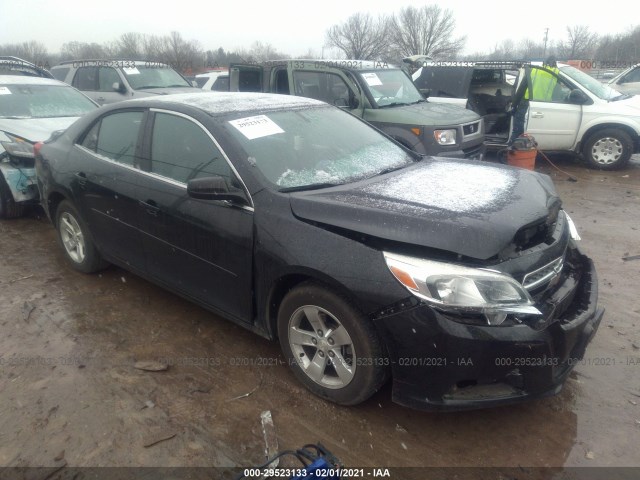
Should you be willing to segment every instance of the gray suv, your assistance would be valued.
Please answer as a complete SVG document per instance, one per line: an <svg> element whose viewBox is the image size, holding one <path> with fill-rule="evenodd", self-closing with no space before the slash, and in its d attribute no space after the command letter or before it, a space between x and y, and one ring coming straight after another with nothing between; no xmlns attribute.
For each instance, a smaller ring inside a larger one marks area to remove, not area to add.
<svg viewBox="0 0 640 480"><path fill-rule="evenodd" d="M66 82L84 93L100 105L113 103L133 98L138 98L162 94L203 92L194 87L180 74L168 65L153 61L113 60L79 60L77 61L67 61L51 68L51 72L56 79Z"/></svg>

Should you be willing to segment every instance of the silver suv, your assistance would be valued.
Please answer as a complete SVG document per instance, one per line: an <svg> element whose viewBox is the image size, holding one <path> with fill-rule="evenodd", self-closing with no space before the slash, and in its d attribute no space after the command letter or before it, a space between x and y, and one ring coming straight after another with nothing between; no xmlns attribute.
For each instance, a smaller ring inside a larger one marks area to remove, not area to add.
<svg viewBox="0 0 640 480"><path fill-rule="evenodd" d="M51 68L51 72L56 79L63 81L73 86L101 105L113 103L133 98L140 98L154 95L203 91L194 87L180 74L168 65L153 61L113 60L79 60L77 61L67 61Z"/></svg>

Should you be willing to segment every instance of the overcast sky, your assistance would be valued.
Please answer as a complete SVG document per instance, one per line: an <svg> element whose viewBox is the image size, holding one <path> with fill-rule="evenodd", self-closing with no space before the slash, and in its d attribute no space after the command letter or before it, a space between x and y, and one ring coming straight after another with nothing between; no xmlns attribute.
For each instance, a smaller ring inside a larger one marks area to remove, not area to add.
<svg viewBox="0 0 640 480"><path fill-rule="evenodd" d="M36 40L45 44L50 52L57 52L64 42L74 41L102 43L115 40L121 33L132 32L165 35L174 30L179 31L186 40L198 40L205 50L223 47L227 50L250 46L256 40L271 44L279 51L293 55L301 55L312 49L319 54L323 46L327 27L344 21L349 15L359 11L375 14L392 13L407 5L421 6L427 3L411 0L396 2L378 0L264 1L212 1L200 3L196 1L144 2L140 0L111 0L100 2L69 0L58 2L39 0L0 0L0 44ZM550 41L565 39L567 25L584 24L601 35L623 32L637 22L638 5L635 0L628 5L636 4L626 15L621 7L615 12L604 6L597 8L586 2L578 6L559 0L538 0L534 2L450 0L438 3L452 10L455 16L458 35L467 35L466 53L489 52L497 44L509 38L517 42L526 37L540 42L548 26Z"/></svg>

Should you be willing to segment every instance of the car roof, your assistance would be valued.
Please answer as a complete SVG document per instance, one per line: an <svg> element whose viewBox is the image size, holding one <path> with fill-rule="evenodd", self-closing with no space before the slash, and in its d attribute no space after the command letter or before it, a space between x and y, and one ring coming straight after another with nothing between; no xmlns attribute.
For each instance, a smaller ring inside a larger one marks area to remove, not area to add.
<svg viewBox="0 0 640 480"><path fill-rule="evenodd" d="M15 75L19 74L23 76L32 76L46 78L53 78L52 74L44 68L22 59L14 56L0 56L0 72L4 77L3 71L10 72L16 72L8 75Z"/></svg>
<svg viewBox="0 0 640 480"><path fill-rule="evenodd" d="M100 65L116 67L126 67L133 64L137 66L145 66L152 67L161 65L168 66L166 63L158 61L148 60L138 60L116 59L77 59L75 60L68 60L60 62L60 63L52 68L71 65L75 67L84 66L100 66Z"/></svg>
<svg viewBox="0 0 640 480"><path fill-rule="evenodd" d="M38 77L18 75L0 75L0 85L55 85L70 86L63 82L54 79Z"/></svg>
<svg viewBox="0 0 640 480"><path fill-rule="evenodd" d="M219 71L215 71L207 72L195 75L195 78L210 78L214 76L228 75L230 71L226 70L223 70Z"/></svg>
<svg viewBox="0 0 640 480"><path fill-rule="evenodd" d="M170 106L189 106L200 110L210 115L222 115L230 113L236 113L266 111L272 111L307 108L328 105L324 102L309 98L278 94L227 92L204 92L197 94L189 93L165 95L128 100L114 105L124 108L134 106L143 106L151 108L166 108Z"/></svg>
<svg viewBox="0 0 640 480"><path fill-rule="evenodd" d="M264 62L275 66L284 65L290 62L313 62L327 68L336 68L355 71L366 70L379 70L400 69L400 67L381 60L379 61L364 60L344 59L287 59Z"/></svg>

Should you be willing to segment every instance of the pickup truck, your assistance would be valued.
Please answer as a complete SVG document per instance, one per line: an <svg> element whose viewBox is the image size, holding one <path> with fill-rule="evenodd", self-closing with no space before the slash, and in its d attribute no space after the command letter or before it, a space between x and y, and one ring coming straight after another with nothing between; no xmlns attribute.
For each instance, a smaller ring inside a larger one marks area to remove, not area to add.
<svg viewBox="0 0 640 480"><path fill-rule="evenodd" d="M422 154L460 158L470 158L481 159L484 151L484 122L477 113L467 110L462 106L433 103L423 97L406 73L399 68L383 62L352 60L304 60L273 61L256 64L231 64L230 69L229 91L287 94L317 99L342 108L373 125L406 147Z"/></svg>

